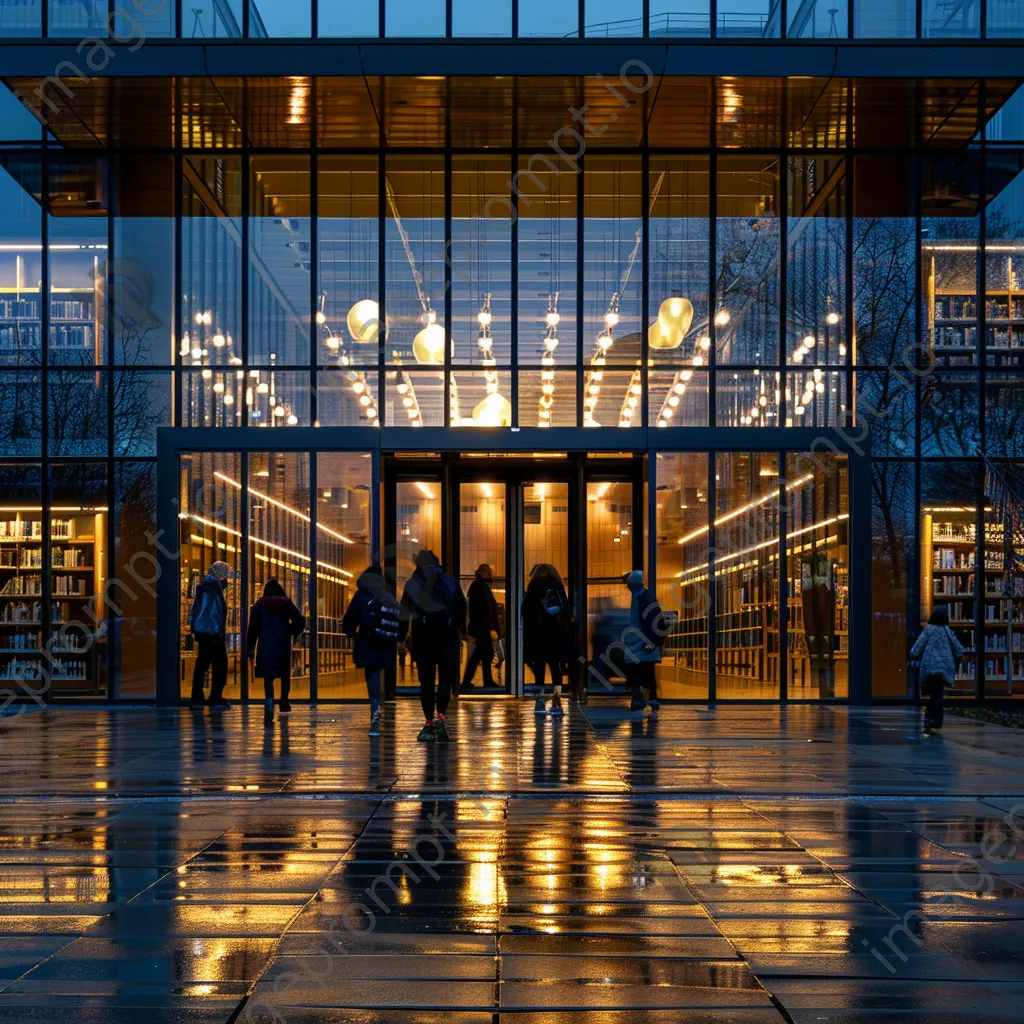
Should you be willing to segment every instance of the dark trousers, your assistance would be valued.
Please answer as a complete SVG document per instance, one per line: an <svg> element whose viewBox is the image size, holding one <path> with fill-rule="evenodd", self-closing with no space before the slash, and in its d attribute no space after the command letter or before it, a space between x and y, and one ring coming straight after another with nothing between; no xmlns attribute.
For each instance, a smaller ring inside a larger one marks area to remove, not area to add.
<svg viewBox="0 0 1024 1024"><path fill-rule="evenodd" d="M196 640L198 651L193 674L191 695L190 700L192 704L202 704L204 699L203 686L207 669L211 669L211 682L210 703L215 704L223 701L223 692L227 681L228 661L224 637L216 635L196 634Z"/></svg>
<svg viewBox="0 0 1024 1024"><path fill-rule="evenodd" d="M656 698L655 663L651 662L641 662L633 665L627 657L624 669L627 685L632 689L632 701L637 702L645 702L643 690L648 689L651 700Z"/></svg>
<svg viewBox="0 0 1024 1024"><path fill-rule="evenodd" d="M483 638L477 639L473 650L469 655L462 680L463 684L471 682L479 664L482 669L483 686L494 686L491 668L494 654L493 643L489 635Z"/></svg>
<svg viewBox="0 0 1024 1024"><path fill-rule="evenodd" d="M944 713L944 699L945 681L942 676L934 675L924 680L922 688L927 697L924 719L926 726L934 728L942 728Z"/></svg>
<svg viewBox="0 0 1024 1024"><path fill-rule="evenodd" d="M383 671L381 667L367 666L364 669L365 678L368 695L371 706L376 706L380 704L381 698L381 680Z"/></svg>
<svg viewBox="0 0 1024 1024"><path fill-rule="evenodd" d="M531 669L534 675L536 685L542 689L545 684L545 667L549 668L551 679L552 686L561 686L562 682L562 669L561 662L556 659L550 659L540 658L531 662Z"/></svg>
<svg viewBox="0 0 1024 1024"><path fill-rule="evenodd" d="M281 681L281 703L287 703L290 692L290 669L266 669L263 677L264 693L265 701L273 702L275 697L274 683L278 677Z"/></svg>
<svg viewBox="0 0 1024 1024"><path fill-rule="evenodd" d="M421 704L425 720L433 720L435 705L435 678L436 680L436 709L441 715L445 714L453 688L458 684L458 644L447 644L442 647L429 650L415 656L420 685Z"/></svg>

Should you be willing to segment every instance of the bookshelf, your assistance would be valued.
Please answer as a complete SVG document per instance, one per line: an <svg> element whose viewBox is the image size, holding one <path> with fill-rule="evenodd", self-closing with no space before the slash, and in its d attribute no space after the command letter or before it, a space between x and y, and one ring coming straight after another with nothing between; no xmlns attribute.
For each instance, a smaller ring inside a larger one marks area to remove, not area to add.
<svg viewBox="0 0 1024 1024"><path fill-rule="evenodd" d="M103 630L104 550L107 508L103 507L52 508L49 519L50 594L44 594L45 521L40 507L7 507L0 511L0 685L23 681L38 690L48 676L53 690L65 695L93 696L102 694L105 641Z"/></svg>
<svg viewBox="0 0 1024 1024"><path fill-rule="evenodd" d="M928 348L938 366L958 367L973 366L978 364L979 313L974 252L963 252L963 245L938 243L926 249L925 278ZM1018 368L1024 365L1024 263L1019 255L990 257L988 264L988 282L985 295L985 320L987 364L999 368Z"/></svg>

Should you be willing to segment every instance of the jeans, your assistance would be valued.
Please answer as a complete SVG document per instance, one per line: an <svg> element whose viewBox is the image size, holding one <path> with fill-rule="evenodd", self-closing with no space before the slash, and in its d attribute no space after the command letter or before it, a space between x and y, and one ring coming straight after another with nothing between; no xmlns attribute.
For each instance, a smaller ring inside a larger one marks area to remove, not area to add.
<svg viewBox="0 0 1024 1024"><path fill-rule="evenodd" d="M268 669L263 677L264 693L265 701L273 703L274 699L274 683L277 678L281 678L281 703L287 703L290 692L290 669Z"/></svg>
<svg viewBox="0 0 1024 1024"><path fill-rule="evenodd" d="M463 677L463 685L471 682L475 674L478 664L482 669L482 676L483 686L494 686L491 668L494 652L492 640L489 635L476 640L474 649L468 658Z"/></svg>
<svg viewBox="0 0 1024 1024"><path fill-rule="evenodd" d="M924 717L925 726L936 728L941 728L943 723L944 709L944 697L945 681L942 676L932 675L923 681L922 689L927 695L927 700Z"/></svg>
<svg viewBox="0 0 1024 1024"><path fill-rule="evenodd" d="M416 657L416 662L420 685L420 697L425 721L433 720L435 707L435 676L437 685L436 698L436 708L438 713L445 715L451 693L458 680L458 645L454 642L422 653Z"/></svg>
<svg viewBox="0 0 1024 1024"><path fill-rule="evenodd" d="M640 703L644 703L646 699L642 690L647 689L651 699L656 699L655 662L640 662L632 665L627 657L625 668L625 674L627 685L632 689L632 701Z"/></svg>
<svg viewBox="0 0 1024 1024"><path fill-rule="evenodd" d="M366 666L364 670L366 684L369 700L372 708L379 706L381 699L381 688L382 668L378 667Z"/></svg>
<svg viewBox="0 0 1024 1024"><path fill-rule="evenodd" d="M211 668L211 689L209 703L214 704L223 702L223 692L227 681L228 661L224 637L219 635L203 634L195 634L198 651L193 674L190 702L194 704L202 704L204 700L203 690L204 680L207 668Z"/></svg>

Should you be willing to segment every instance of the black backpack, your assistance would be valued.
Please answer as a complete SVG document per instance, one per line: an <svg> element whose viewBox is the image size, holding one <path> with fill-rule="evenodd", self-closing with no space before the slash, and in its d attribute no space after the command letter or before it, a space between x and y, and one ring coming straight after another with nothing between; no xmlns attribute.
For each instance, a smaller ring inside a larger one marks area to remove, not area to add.
<svg viewBox="0 0 1024 1024"><path fill-rule="evenodd" d="M369 599L364 608L363 619L363 628L368 634L372 634L382 641L397 641L399 633L400 608L389 596L381 597L376 596Z"/></svg>

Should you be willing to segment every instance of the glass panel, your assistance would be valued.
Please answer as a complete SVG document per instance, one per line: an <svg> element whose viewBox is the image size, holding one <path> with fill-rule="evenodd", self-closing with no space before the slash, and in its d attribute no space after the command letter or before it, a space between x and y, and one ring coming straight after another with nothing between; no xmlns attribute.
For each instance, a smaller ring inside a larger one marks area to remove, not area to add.
<svg viewBox="0 0 1024 1024"><path fill-rule="evenodd" d="M629 626L630 593L623 581L624 575L632 570L632 530L633 524L632 483L628 481L589 481L586 486L587 508L586 563L587 585L587 642L595 671L588 672L589 688L597 693L606 692L612 680L625 680L625 662L620 645Z"/></svg>
<svg viewBox="0 0 1024 1024"><path fill-rule="evenodd" d="M138 44L144 43L147 38L165 38L175 36L175 4L167 0L134 0L129 4L112 3L114 14L112 36L120 42Z"/></svg>
<svg viewBox="0 0 1024 1024"><path fill-rule="evenodd" d="M400 597L415 568L413 559L420 550L431 550L440 558L441 550L441 486L438 480L400 481L396 482L396 594ZM416 672L406 652L399 652L398 685L419 686Z"/></svg>
<svg viewBox="0 0 1024 1024"><path fill-rule="evenodd" d="M752 37L770 38L780 36L780 7L779 0L718 0L717 33L719 38Z"/></svg>
<svg viewBox="0 0 1024 1024"><path fill-rule="evenodd" d="M643 385L641 371L626 372L602 370L599 366L584 373L584 427L615 426L622 428L643 426L641 407Z"/></svg>
<svg viewBox="0 0 1024 1024"><path fill-rule="evenodd" d="M310 559L309 453L254 453L249 455L249 481L247 499L249 523L249 601L250 607L263 596L265 586L270 579L276 579L288 597L306 618L307 630L292 643L290 668L292 696L302 698L310 697L308 646ZM320 571L340 585L347 577L325 559L318 557ZM258 702L264 695L262 680L254 677L250 697ZM278 681L274 697L281 697L282 689Z"/></svg>
<svg viewBox="0 0 1024 1024"><path fill-rule="evenodd" d="M787 489L790 493L787 511L787 545L789 664L789 699L827 699L848 697L850 636L849 615L850 522L848 457L819 452L813 455L787 454Z"/></svg>
<svg viewBox="0 0 1024 1024"><path fill-rule="evenodd" d="M578 36L578 0L520 0L518 7L518 36L523 37L537 36L548 37Z"/></svg>
<svg viewBox="0 0 1024 1024"><path fill-rule="evenodd" d="M614 157L589 157L584 172L584 358L592 366L619 364L629 366L639 361L640 353L641 256L642 227L640 162L638 158Z"/></svg>
<svg viewBox="0 0 1024 1024"><path fill-rule="evenodd" d="M2 370L0 374L0 450L10 456L41 456L41 439L42 388L40 370Z"/></svg>
<svg viewBox="0 0 1024 1024"><path fill-rule="evenodd" d="M351 663L351 639L342 634L341 623L344 613L355 592L355 583L359 575L374 559L371 550L372 459L369 453L317 453L317 561L318 696L323 699L362 698L366 695L364 673Z"/></svg>
<svg viewBox="0 0 1024 1024"><path fill-rule="evenodd" d="M186 38L240 38L242 34L242 0L220 0L214 4L204 0L182 0L182 35Z"/></svg>
<svg viewBox="0 0 1024 1024"><path fill-rule="evenodd" d="M1005 374L997 374L989 371L985 379L985 450L988 455L1013 458L1024 458L1024 376Z"/></svg>
<svg viewBox="0 0 1024 1024"><path fill-rule="evenodd" d="M54 369L48 374L47 389L47 449L50 456L95 457L106 457L108 448L107 433L108 416L107 407L107 373L98 371L88 372Z"/></svg>
<svg viewBox="0 0 1024 1024"><path fill-rule="evenodd" d="M855 22L854 33L856 37L895 38L912 38L916 36L916 0L855 0L854 16Z"/></svg>
<svg viewBox="0 0 1024 1024"><path fill-rule="evenodd" d="M707 37L710 33L710 0L650 0L650 21L648 34L652 37L664 36L679 37Z"/></svg>
<svg viewBox="0 0 1024 1024"><path fill-rule="evenodd" d="M684 369L672 371L650 371L648 379L649 395L649 425L662 427L673 426L700 427L709 425L708 382L706 372Z"/></svg>
<svg viewBox="0 0 1024 1024"><path fill-rule="evenodd" d="M871 432L872 456L912 457L915 453L915 445L917 418L916 377L902 369L891 373L887 371L872 372L857 371L855 385L857 422L861 425L869 425Z"/></svg>
<svg viewBox="0 0 1024 1024"><path fill-rule="evenodd" d="M156 511L156 464L151 462L120 462L115 464L115 545L113 555L113 576L125 584L112 593L120 608L112 613L108 626L112 671L116 696L122 698L154 698L157 667L157 634L156 601L159 552L155 543L159 539Z"/></svg>
<svg viewBox="0 0 1024 1024"><path fill-rule="evenodd" d="M511 371L489 370L481 373L466 371L453 372L450 376L450 421L452 426L512 426L512 407L508 397L511 393Z"/></svg>
<svg viewBox="0 0 1024 1024"><path fill-rule="evenodd" d="M940 464L924 463L921 467L921 501L920 558L921 592L920 622L923 627L935 606L945 607L954 633L968 653L960 660L951 696L974 696L976 652L977 537L975 496L978 488L978 471L975 464L946 461ZM989 613L987 607L998 608L999 600L986 595L985 606L981 613L983 637L993 630L986 623ZM989 575L996 579L999 574L985 572L987 589Z"/></svg>
<svg viewBox="0 0 1024 1024"><path fill-rule="evenodd" d="M379 3L375 0L359 0L352 3L320 3L318 11L318 37L375 37L379 35Z"/></svg>
<svg viewBox="0 0 1024 1024"><path fill-rule="evenodd" d="M47 679L50 669L43 656L44 626L41 573L43 553L43 532L40 467L36 464L0 462L0 684L6 700L9 693L35 695L42 701L49 687Z"/></svg>
<svg viewBox="0 0 1024 1024"><path fill-rule="evenodd" d="M107 35L105 24L108 13L108 0L81 0L75 3L68 3L63 0L49 0L48 23L48 32L50 36L103 37Z"/></svg>
<svg viewBox="0 0 1024 1024"><path fill-rule="evenodd" d="M145 180L146 188L122 188L117 190L115 214L113 221L114 263L103 266L109 275L113 301L114 364L133 366L141 364L172 366L175 357L172 330L174 319L174 208L173 163L171 159L148 155L144 158L125 156L118 157L117 174L120 182Z"/></svg>
<svg viewBox="0 0 1024 1024"><path fill-rule="evenodd" d="M913 607L913 579L916 567L915 465L909 462L875 460L872 464L872 623L871 628L872 696L914 697L914 679L907 673L908 637L917 614Z"/></svg>
<svg viewBox="0 0 1024 1024"><path fill-rule="evenodd" d="M338 366L376 364L380 337L378 243L378 174L376 157L321 157L318 166L318 220L317 231L319 255L317 268L319 289L316 317L319 339L317 361Z"/></svg>
<svg viewBox="0 0 1024 1024"><path fill-rule="evenodd" d="M847 371L823 370L815 367L813 370L791 371L787 373L786 396L786 426L840 426L844 424L847 404Z"/></svg>
<svg viewBox="0 0 1024 1024"><path fill-rule="evenodd" d="M191 694L198 649L190 628L189 618L197 588L214 561L225 561L236 576L230 580L224 594L227 605L225 644L227 651L227 698L238 699L241 663L240 604L244 597L239 582L242 515L241 472L241 456L237 453L191 453L181 455L179 462L180 599L179 604L180 676L181 696L187 698ZM211 671L204 672L207 686L212 682Z"/></svg>
<svg viewBox="0 0 1024 1024"><path fill-rule="evenodd" d="M778 160L772 157L730 157L721 157L718 164L717 275L717 309L713 317L719 362L754 365L778 363L779 325L779 272L780 234L777 214Z"/></svg>
<svg viewBox="0 0 1024 1024"><path fill-rule="evenodd" d="M387 360L392 363L440 365L445 359L444 304L443 300L445 276L444 167L442 158L414 158L396 157L387 161L388 211L386 234Z"/></svg>
<svg viewBox="0 0 1024 1024"><path fill-rule="evenodd" d="M238 158L190 157L183 159L182 286L183 291L181 357L184 366L241 364L240 322L241 318L241 163Z"/></svg>
<svg viewBox="0 0 1024 1024"><path fill-rule="evenodd" d="M173 378L171 372L142 372L134 370L124 370L113 373L113 388L114 456L157 456L157 427L172 425Z"/></svg>
<svg viewBox="0 0 1024 1024"><path fill-rule="evenodd" d="M987 0L987 37L992 38L1018 38L1024 35L1024 20L1021 16L1021 9L1020 0Z"/></svg>
<svg viewBox="0 0 1024 1024"><path fill-rule="evenodd" d="M915 293L916 267L916 226L913 175L909 159L903 156L874 156L856 159L854 180L853 261L856 363L883 366L903 366L905 360L913 367L916 323Z"/></svg>
<svg viewBox="0 0 1024 1024"><path fill-rule="evenodd" d="M386 373L385 406L385 424L389 426L442 426L444 411L444 372L410 372L398 370Z"/></svg>
<svg viewBox="0 0 1024 1024"><path fill-rule="evenodd" d="M494 656L492 630L507 639L506 540L506 485L502 483L473 482L460 484L459 581L470 603L469 634L474 645L472 683L479 664L482 685L505 687L505 662L492 667ZM480 621L472 612L478 606L485 607L486 589L490 589L497 607L497 620L485 634L486 621ZM460 678L465 678L470 654L470 643L463 646L463 671Z"/></svg>
<svg viewBox="0 0 1024 1024"><path fill-rule="evenodd" d="M984 659L983 664L985 693L994 696L1024 696L1024 578L1019 571L1024 554L1024 527L1019 496L1024 492L1024 471L1019 463L990 463L985 470L984 587L983 610Z"/></svg>
<svg viewBox="0 0 1024 1024"><path fill-rule="evenodd" d="M1024 230L1020 215L1024 207L1024 156L1018 151L1007 153L989 150L987 164L988 192L995 197L989 204L986 216L986 243L985 266L986 273L987 365L1019 368L1024 366Z"/></svg>
<svg viewBox="0 0 1024 1024"><path fill-rule="evenodd" d="M845 38L848 33L848 9L846 0L797 0L789 5L789 23L788 34L790 38Z"/></svg>
<svg viewBox="0 0 1024 1024"><path fill-rule="evenodd" d="M577 423L576 404L577 376L574 371L558 371L546 368L538 371L520 369L518 377L519 397L519 425L544 427L557 426L575 427Z"/></svg>
<svg viewBox="0 0 1024 1024"><path fill-rule="evenodd" d="M309 336L311 313L309 250L310 240L310 174L308 157L266 156L252 158L250 163L249 278L249 361L255 363L285 365L309 363Z"/></svg>
<svg viewBox="0 0 1024 1024"><path fill-rule="evenodd" d="M244 371L238 370L219 371L207 368L201 371L184 371L181 376L182 396L182 426L242 426L246 387Z"/></svg>
<svg viewBox="0 0 1024 1024"><path fill-rule="evenodd" d="M526 163L522 163L513 181L518 200L518 261L519 265L518 348L520 362L563 366L576 364L576 322L577 306L576 283L577 247L577 175L562 173L556 165L545 157L535 155Z"/></svg>
<svg viewBox="0 0 1024 1024"><path fill-rule="evenodd" d="M296 371L290 372L253 369L245 375L245 402L248 407L251 425L275 427L290 426L309 426L311 389L308 372Z"/></svg>
<svg viewBox="0 0 1024 1024"><path fill-rule="evenodd" d="M764 371L756 370L722 370L716 372L716 425L721 427L750 426L778 426L776 410L779 404L779 373Z"/></svg>
<svg viewBox="0 0 1024 1024"><path fill-rule="evenodd" d="M954 373L935 371L922 377L921 394L921 454L927 456L943 455L952 457L977 455L981 443L978 402L978 378L976 373Z"/></svg>
<svg viewBox="0 0 1024 1024"><path fill-rule="evenodd" d="M470 0L452 0L452 36L487 37L510 37L512 29L512 9L511 0L493 0L483 5Z"/></svg>
<svg viewBox="0 0 1024 1024"><path fill-rule="evenodd" d="M51 582L49 651L54 658L49 667L53 696L103 697L106 690L107 618L121 610L106 590L107 473L105 464L81 462L73 464L50 464L47 497L50 508L50 536Z"/></svg>
<svg viewBox="0 0 1024 1024"><path fill-rule="evenodd" d="M656 468L656 595L671 628L662 650L662 660L656 670L659 695L671 699L708 699L708 626L710 607L710 589L708 585L709 550L708 457L706 453L658 453Z"/></svg>
<svg viewBox="0 0 1024 1024"><path fill-rule="evenodd" d="M351 369L342 372L332 371L322 371L317 374L317 423L322 426L367 426L379 424L378 373L376 369L366 371Z"/></svg>
<svg viewBox="0 0 1024 1024"><path fill-rule="evenodd" d="M707 158L651 158L649 187L651 207L649 257L651 323L648 329L650 357L655 363L688 363L696 354L705 359L710 346L708 317L709 269L709 175Z"/></svg>
<svg viewBox="0 0 1024 1024"><path fill-rule="evenodd" d="M643 10L642 3L636 0L584 0L584 35L588 37L639 37L643 35Z"/></svg>
<svg viewBox="0 0 1024 1024"><path fill-rule="evenodd" d="M968 0L922 0L922 37L927 38L977 37L979 33L980 2L968 2Z"/></svg>
<svg viewBox="0 0 1024 1024"><path fill-rule="evenodd" d="M250 38L264 38L291 37L308 38L312 36L311 16L309 0L301 0L297 3L292 0L257 0L250 0L250 15L249 34Z"/></svg>
<svg viewBox="0 0 1024 1024"><path fill-rule="evenodd" d="M23 2L5 2L0 5L0 36L7 37L37 37L41 36L42 12L43 0L23 0Z"/></svg>
<svg viewBox="0 0 1024 1024"><path fill-rule="evenodd" d="M778 458L774 453L717 453L715 462L717 487L716 550L716 693L719 698L778 699L780 682L778 552L780 525Z"/></svg>
<svg viewBox="0 0 1024 1024"><path fill-rule="evenodd" d="M41 166L38 160L12 154L0 159L0 201L4 210L2 233L0 237L0 364L7 366L40 365L42 358L40 282L41 278L41 219L38 198L41 188Z"/></svg>
<svg viewBox="0 0 1024 1024"><path fill-rule="evenodd" d="M432 37L445 36L446 0L386 0L386 35L392 37Z"/></svg>
<svg viewBox="0 0 1024 1024"><path fill-rule="evenodd" d="M786 358L789 363L819 365L845 365L847 352L844 321L846 282L846 161L841 158L814 157L810 158L790 157L788 161L789 186L788 191L786 341Z"/></svg>
<svg viewBox="0 0 1024 1024"><path fill-rule="evenodd" d="M921 235L922 312L929 361L941 366L969 366L977 363L979 211L980 164L976 157L929 157L924 164Z"/></svg>

